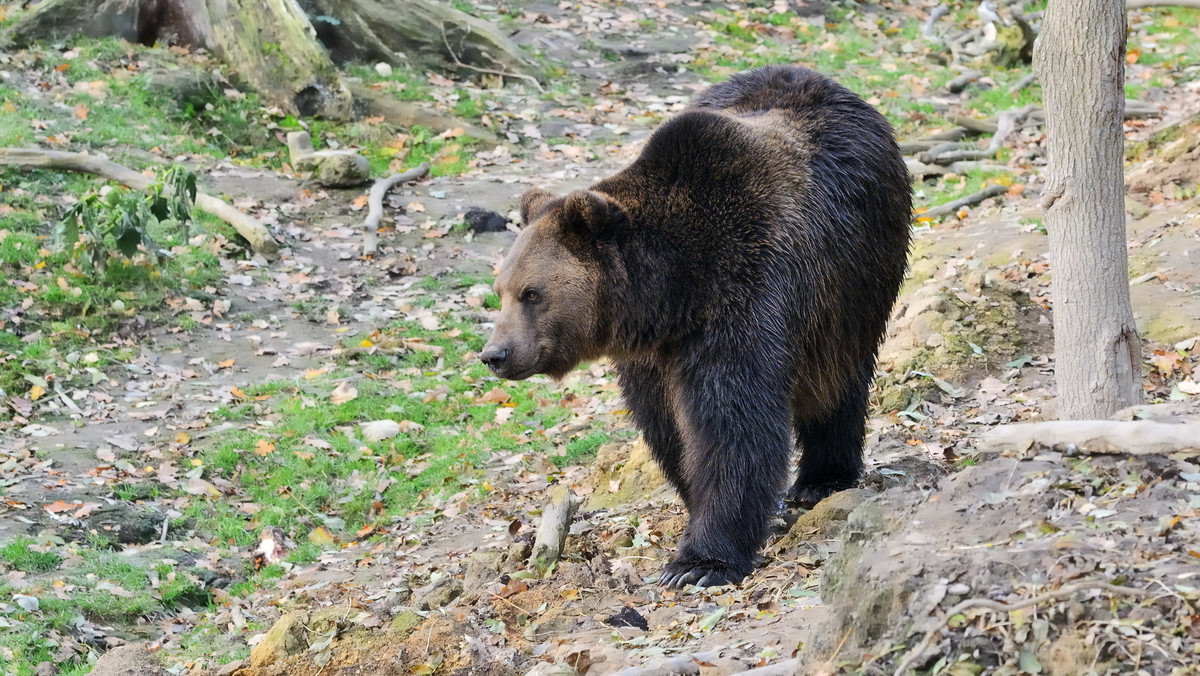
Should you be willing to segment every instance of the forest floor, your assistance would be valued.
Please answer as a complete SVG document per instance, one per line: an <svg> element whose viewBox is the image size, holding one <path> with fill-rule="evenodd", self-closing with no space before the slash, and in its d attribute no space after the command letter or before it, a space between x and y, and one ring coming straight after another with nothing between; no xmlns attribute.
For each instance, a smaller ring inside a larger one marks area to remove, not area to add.
<svg viewBox="0 0 1200 676"><path fill-rule="evenodd" d="M583 366L562 381L498 382L476 359L498 305L491 276L515 232L474 232L463 217L475 206L512 218L518 195L534 185L559 192L585 186L632 161L648 134L709 83L767 62L806 64L839 79L886 113L904 141L955 128L954 117L986 118L1040 101L1037 84L1009 91L1030 68L984 66L975 82L952 94L946 86L962 72L920 30L933 4L629 2L516 2L468 9L507 28L543 64L546 91L405 69L354 71L368 85L496 134L473 140L458 129L398 129L375 117L348 124L296 121L231 86L183 89L170 74L214 68L203 54L95 40L0 54L0 146L96 151L143 171L182 162L204 186L269 224L285 246L275 259L248 254L228 225L201 216L190 233L166 225L150 233L171 257L114 256L103 273L87 269L53 242L63 212L102 181L64 172L0 170L0 670L20 676L87 673L334 674L724 674L778 664L778 673L899 673L903 662L928 674L1188 673L1200 657L1198 452L1092 456L1039 448L980 452L978 437L996 425L1054 419L1051 271L1038 205L1043 131L1030 123L1006 137L992 167L927 177L915 186L922 211L998 184L999 195L941 218L917 217L910 272L881 356L867 443L868 479L809 511L783 513L761 568L735 588L665 590L654 585L687 516L647 457L605 362ZM1147 408L1124 417L1200 422L1200 199L1200 43L1200 10L1132 11L1126 95L1155 109L1126 123L1131 294L1144 344ZM283 134L306 128L319 146L359 148L378 177L428 160L433 176L392 192L378 256L362 257L363 191L324 189L290 171ZM581 502L559 564L542 573L526 558L553 485L568 487ZM980 606L942 617L956 603L976 597L1011 602L1051 592L1037 607L1011 612ZM955 6L941 26L977 27L973 6ZM1135 592L1079 586L1113 583Z"/></svg>

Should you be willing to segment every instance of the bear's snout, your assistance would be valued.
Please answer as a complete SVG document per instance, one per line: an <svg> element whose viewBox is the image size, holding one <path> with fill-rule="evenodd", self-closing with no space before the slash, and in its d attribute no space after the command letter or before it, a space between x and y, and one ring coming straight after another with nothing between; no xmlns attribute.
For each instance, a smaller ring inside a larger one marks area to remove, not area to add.
<svg viewBox="0 0 1200 676"><path fill-rule="evenodd" d="M496 375L501 376L509 357L509 350L495 345L489 345L484 348L480 354L480 358Z"/></svg>

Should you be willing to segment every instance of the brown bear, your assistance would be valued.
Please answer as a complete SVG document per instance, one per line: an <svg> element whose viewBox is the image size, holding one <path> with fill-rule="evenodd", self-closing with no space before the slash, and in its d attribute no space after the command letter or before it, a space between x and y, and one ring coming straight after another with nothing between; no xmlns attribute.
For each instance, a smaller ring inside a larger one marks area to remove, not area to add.
<svg viewBox="0 0 1200 676"><path fill-rule="evenodd" d="M790 498L808 504L855 484L861 473L865 418L877 351L904 274L910 235L911 184L891 126L882 115L850 91L808 68L773 66L742 73L703 92L688 108L654 132L637 161L614 176L560 198L535 188L521 198L523 229L500 267L495 286L503 307L481 359L499 376L516 380L543 373L559 379L581 362L607 356L613 361L625 401L652 452L689 511L689 523L660 581L669 586L737 583L750 573L784 494L797 441L802 455Z"/></svg>

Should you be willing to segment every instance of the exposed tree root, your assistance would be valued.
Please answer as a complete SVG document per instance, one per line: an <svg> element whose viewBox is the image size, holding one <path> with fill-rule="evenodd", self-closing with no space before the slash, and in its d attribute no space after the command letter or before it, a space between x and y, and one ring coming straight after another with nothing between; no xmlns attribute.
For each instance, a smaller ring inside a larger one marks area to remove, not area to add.
<svg viewBox="0 0 1200 676"><path fill-rule="evenodd" d="M371 255L377 252L378 246L378 228L383 215L383 200L389 190L402 183L419 179L425 177L431 169L427 163L422 163L416 167L405 172L377 180L369 192L368 209L368 214L364 224L364 240L363 251L364 255Z"/></svg>

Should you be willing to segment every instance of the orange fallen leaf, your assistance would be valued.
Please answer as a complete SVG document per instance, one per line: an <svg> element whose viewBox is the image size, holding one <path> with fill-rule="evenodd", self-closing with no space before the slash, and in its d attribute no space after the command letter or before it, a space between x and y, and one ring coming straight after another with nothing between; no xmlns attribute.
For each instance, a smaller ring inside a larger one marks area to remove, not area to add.
<svg viewBox="0 0 1200 676"><path fill-rule="evenodd" d="M175 436L175 443L182 445L187 445L190 441L190 437L187 433L183 432L178 432Z"/></svg>
<svg viewBox="0 0 1200 676"><path fill-rule="evenodd" d="M44 505L45 510L51 513L60 513L80 508L82 503L68 503L62 500L58 500L52 503Z"/></svg>
<svg viewBox="0 0 1200 676"><path fill-rule="evenodd" d="M239 388L235 386L231 386L230 391L233 396L238 399L245 399L247 395L246 395L244 391Z"/></svg>
<svg viewBox="0 0 1200 676"><path fill-rule="evenodd" d="M74 114L76 118L82 120L86 120L88 117L89 110L87 106L82 104L78 104L74 110Z"/></svg>
<svg viewBox="0 0 1200 676"><path fill-rule="evenodd" d="M258 456L265 456L273 452L275 449L274 443L266 439L260 439L256 441L254 451Z"/></svg>
<svg viewBox="0 0 1200 676"><path fill-rule="evenodd" d="M218 363L218 367L221 369L227 369L232 367L235 363L237 359L231 358L232 359L225 360Z"/></svg>

